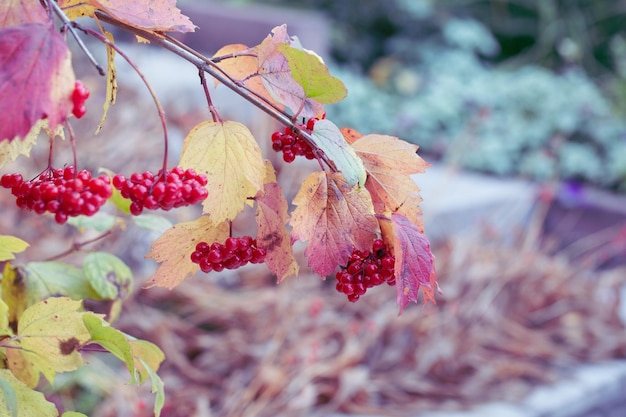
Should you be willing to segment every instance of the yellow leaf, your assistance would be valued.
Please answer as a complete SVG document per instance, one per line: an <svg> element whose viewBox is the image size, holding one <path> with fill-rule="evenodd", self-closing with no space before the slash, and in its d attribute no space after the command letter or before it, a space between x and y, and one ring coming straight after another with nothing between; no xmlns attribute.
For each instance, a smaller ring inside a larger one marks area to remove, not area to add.
<svg viewBox="0 0 626 417"><path fill-rule="evenodd" d="M21 276L18 276L18 272L13 268L10 262L7 262L4 268L0 284L2 300L7 304L9 315L9 323L13 323L17 322L17 319L28 306L26 291L26 286Z"/></svg>
<svg viewBox="0 0 626 417"><path fill-rule="evenodd" d="M371 247L372 241L376 238L379 228L370 196L366 188L350 187L341 173L328 174L320 170L308 176L292 203L297 206L292 215L290 222L292 229L291 235L294 240L309 241L305 253L309 264L318 275L325 276L331 273L340 265L345 265L354 248L364 250Z"/></svg>
<svg viewBox="0 0 626 417"><path fill-rule="evenodd" d="M263 191L256 197L257 207L256 218L258 227L257 234L257 245L265 249L267 253L265 260L266 265L277 277L277 281L281 282L286 277L298 274L299 267L293 253L290 237L285 226L288 219L288 205L285 199L280 186L276 183L276 176L271 163L267 162L266 182Z"/></svg>
<svg viewBox="0 0 626 417"><path fill-rule="evenodd" d="M150 374L145 365L153 371L156 372L165 358L164 354L157 346L150 342L143 340L131 340L129 342L135 363L136 371L137 369L139 383L144 382L150 375Z"/></svg>
<svg viewBox="0 0 626 417"><path fill-rule="evenodd" d="M37 121L26 136L22 140L2 141L0 143L0 167L4 166L5 164L13 161L21 155L29 156L31 148L36 144L40 132L44 125L47 125L47 119Z"/></svg>
<svg viewBox="0 0 626 417"><path fill-rule="evenodd" d="M6 358L8 367L16 378L31 388L35 388L38 384L40 378L39 373L34 364L24 356L24 352L20 349L9 348L11 349L6 349Z"/></svg>
<svg viewBox="0 0 626 417"><path fill-rule="evenodd" d="M9 308L7 304L0 298L0 336L8 335L12 335L12 332L9 326Z"/></svg>
<svg viewBox="0 0 626 417"><path fill-rule="evenodd" d="M106 45L107 57L107 84L104 104L103 105L103 114L95 132L96 135L100 132L104 124L110 105L115 104L118 87L117 82L117 74L115 64L115 50L110 45ZM114 41L113 35L102 27L98 20L98 24L100 27L102 32L112 44Z"/></svg>
<svg viewBox="0 0 626 417"><path fill-rule="evenodd" d="M57 372L63 372L75 370L83 364L83 360L76 348L89 340L90 336L82 317L86 313L79 311L82 307L81 302L72 300L66 297L52 297L31 306L24 311L18 321L17 341L22 348L25 359L32 362L33 366L45 376L48 381L52 383Z"/></svg>
<svg viewBox="0 0 626 417"><path fill-rule="evenodd" d="M403 215L412 221L423 231L423 226L421 218L419 188L411 176L412 174L423 173L429 165L416 152L418 147L395 137L375 134L369 134L356 139L352 144L357 154L363 161L367 174L365 186L369 191L377 213L388 211Z"/></svg>
<svg viewBox="0 0 626 417"><path fill-rule="evenodd" d="M153 277L147 281L147 286L159 286L171 289L180 284L187 276L195 274L199 270L199 266L191 261L190 256L198 242L212 243L217 241L222 242L229 236L229 223L225 222L218 225L213 224L208 216L203 216L191 222L178 223L168 230L153 243L151 250L146 256L162 264L158 268Z"/></svg>
<svg viewBox="0 0 626 417"><path fill-rule="evenodd" d="M248 128L240 123L229 121L221 123L205 121L194 127L185 139L182 150L179 165L184 169L191 168L207 176L208 182L206 187L209 192L209 196L203 203L203 213L208 214L215 224L234 219L238 213L242 211L249 198L253 198L263 186L263 180L265 169L261 150Z"/></svg>
<svg viewBox="0 0 626 417"><path fill-rule="evenodd" d="M0 235L0 262L8 260L15 258L14 253L19 253L24 251L29 245L28 243L16 237L7 235Z"/></svg>
<svg viewBox="0 0 626 417"><path fill-rule="evenodd" d="M97 10L94 6L90 5L88 1L84 0L59 0L59 5L63 10L66 15L70 20L74 20L78 18L87 16L90 17L94 17L94 12Z"/></svg>
<svg viewBox="0 0 626 417"><path fill-rule="evenodd" d="M17 417L56 417L59 415L56 406L52 403L46 400L43 394L30 388L17 379L8 369L0 369L0 379L6 381L12 389L15 396L13 397L16 401L18 413ZM11 412L9 409L9 402L5 395L0 395L0 416L11 416Z"/></svg>

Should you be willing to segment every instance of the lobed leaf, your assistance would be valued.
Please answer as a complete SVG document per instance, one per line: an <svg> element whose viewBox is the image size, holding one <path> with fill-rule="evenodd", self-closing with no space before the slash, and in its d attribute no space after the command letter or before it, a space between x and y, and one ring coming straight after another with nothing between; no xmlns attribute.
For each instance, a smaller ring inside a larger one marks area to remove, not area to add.
<svg viewBox="0 0 626 417"><path fill-rule="evenodd" d="M323 105L307 96L303 88L292 76L288 61L280 49L282 45L294 45L294 40L288 35L286 25L274 27L270 34L258 46L253 49L257 54L258 60L258 73L266 90L274 100L288 107L296 117L310 118L315 117L321 117L324 113Z"/></svg>
<svg viewBox="0 0 626 417"><path fill-rule="evenodd" d="M18 342L22 349L25 359L31 362L36 370L42 373L51 384L56 373L75 370L83 364L83 360L76 348L88 341L90 336L88 331L83 322L82 302L65 297L51 297L27 308L18 319Z"/></svg>
<svg viewBox="0 0 626 417"><path fill-rule="evenodd" d="M43 8L39 3L28 0L3 0L4 4L0 10L0 29L10 26L26 23L40 23L44 24L49 22L49 17Z"/></svg>
<svg viewBox="0 0 626 417"><path fill-rule="evenodd" d="M291 72L291 76L303 89L306 98L309 98L319 103L328 104L336 103L344 99L347 95L347 90L342 81L330 74L327 66L322 62L318 56L301 49L297 49L287 44L280 44L277 49L283 54L286 59Z"/></svg>
<svg viewBox="0 0 626 417"><path fill-rule="evenodd" d="M13 236L7 235L0 235L0 262L5 261L12 259L15 259L14 253L18 253L23 252L26 248L30 246L28 243L23 240Z"/></svg>
<svg viewBox="0 0 626 417"><path fill-rule="evenodd" d="M367 175L365 186L370 192L375 209L377 213L383 213L387 211L403 215L408 218L413 220L423 233L423 225L421 219L421 211L419 205L422 199L419 194L420 189L411 177L412 174L423 173L429 165L416 152L418 147L395 137L373 134L360 137L351 144L357 154L363 161Z"/></svg>
<svg viewBox="0 0 626 417"><path fill-rule="evenodd" d="M154 286L165 287L171 289L180 284L187 276L195 274L199 270L199 266L191 261L190 256L198 243L203 241L210 243L218 241L222 242L228 237L230 228L226 221L216 226L208 216L203 216L193 221L176 224L155 241L146 257L161 263L155 273L146 283L147 287Z"/></svg>
<svg viewBox="0 0 626 417"><path fill-rule="evenodd" d="M272 165L268 161L266 165L268 172L263 190L255 199L257 203L256 219L257 223L257 245L267 250L265 262L272 273L276 274L278 283L287 277L298 274L299 267L293 253L290 237L286 229L286 224L288 220L288 205L281 188L277 183Z"/></svg>
<svg viewBox="0 0 626 417"><path fill-rule="evenodd" d="M345 265L354 248L364 250L371 246L371 242L376 238L379 229L370 196L366 189L351 187L339 173L330 174L320 171L309 175L302 185L293 202L297 206L292 215L290 223L292 227L291 235L293 240L309 241L305 253L309 264L315 272L322 276L330 274L340 265Z"/></svg>
<svg viewBox="0 0 626 417"><path fill-rule="evenodd" d="M338 127L328 120L324 119L316 122L313 131L311 135L315 143L334 164L337 169L340 170L350 186L358 185L363 186L366 180L366 171L362 161L353 148L349 146Z"/></svg>
<svg viewBox="0 0 626 417"><path fill-rule="evenodd" d="M215 224L234 219L243 209L246 203L262 189L265 170L262 152L252 134L245 125L236 122L226 121L221 123L205 121L193 128L185 139L179 162L179 166L186 169L191 168L207 176L208 182L206 187L209 192L209 196L203 203L203 212L209 215Z"/></svg>
<svg viewBox="0 0 626 417"><path fill-rule="evenodd" d="M5 416L30 417L58 417L58 411L55 405L51 402L47 401L43 394L30 388L20 381L7 369L0 369L0 378L2 389L4 395L0 395L0 415ZM18 410L16 415L14 410Z"/></svg>
<svg viewBox="0 0 626 417"><path fill-rule="evenodd" d="M47 119L49 127L53 132L59 124L64 123L73 107L71 96L74 88L75 78L71 63L71 54L62 36L57 32L53 24L27 23L8 27L0 31L0 90L4 96L11 97L11 100L0 100L0 141L12 141L17 138L22 139L26 136L40 119Z"/></svg>
<svg viewBox="0 0 626 417"><path fill-rule="evenodd" d="M391 239L393 243L393 250L395 258L395 271L397 290L397 302L400 315L410 301L417 302L420 287L429 288L430 297L427 297L427 301L434 301L433 291L436 284L436 278L433 255L430 248L430 243L419 227L404 216L399 214L392 214L391 223L393 231L393 236L385 236L383 228L383 234L386 240Z"/></svg>

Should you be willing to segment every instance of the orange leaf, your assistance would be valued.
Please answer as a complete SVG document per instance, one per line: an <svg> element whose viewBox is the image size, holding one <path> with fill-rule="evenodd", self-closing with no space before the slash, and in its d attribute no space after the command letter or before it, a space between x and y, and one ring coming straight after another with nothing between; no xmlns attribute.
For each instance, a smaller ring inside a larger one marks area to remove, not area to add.
<svg viewBox="0 0 626 417"><path fill-rule="evenodd" d="M257 245L267 250L265 262L268 267L277 277L278 283L288 276L297 275L299 269L298 264L294 257L289 234L285 228L288 218L288 205L285 199L280 186L276 182L272 166L268 162L266 166L270 174L266 178L263 191L256 197L257 207L256 218L258 227L257 236Z"/></svg>
<svg viewBox="0 0 626 417"><path fill-rule="evenodd" d="M344 127L340 129L340 130L342 134L346 140L349 144L352 144L357 140L364 136L364 135L352 128Z"/></svg>
<svg viewBox="0 0 626 417"><path fill-rule="evenodd" d="M274 100L285 105L294 113L294 117L302 117L306 118L321 117L325 112L322 104L307 97L303 87L294 80L287 60L278 47L282 44L293 45L293 39L288 35L286 25L282 25L274 28L268 36L254 49L258 57L258 72L265 88Z"/></svg>
<svg viewBox="0 0 626 417"><path fill-rule="evenodd" d="M157 286L164 287L171 289L180 284L187 276L195 274L199 270L199 266L191 261L190 256L198 242L212 243L217 241L222 242L229 236L229 223L224 223L217 225L213 224L207 216L203 216L191 222L178 223L168 230L153 243L151 251L145 256L161 263L154 275L146 283L146 287Z"/></svg>
<svg viewBox="0 0 626 417"><path fill-rule="evenodd" d="M75 78L71 63L71 55L63 38L52 24L27 23L8 27L0 31L0 90L6 99L0 100L0 140L12 140L16 138L23 138L39 120L47 118L49 128L53 131L66 120L73 107L71 96L74 88Z"/></svg>
<svg viewBox="0 0 626 417"><path fill-rule="evenodd" d="M417 173L422 173L430 165L416 154L418 147L395 137L382 135L371 134L363 136L351 143L357 154L363 161L368 175L365 186L370 192L375 209L377 213L383 213L389 211L403 215L412 220L422 230L420 203L419 188L410 176Z"/></svg>
<svg viewBox="0 0 626 417"><path fill-rule="evenodd" d="M283 107L275 102L265 88L261 80L257 75L258 65L258 61L257 57L246 45L240 44L231 44L223 47L216 52L213 57L225 57L231 55L233 56L222 59L216 64L232 78L243 83L248 89L260 96L273 103L278 107Z"/></svg>
<svg viewBox="0 0 626 417"><path fill-rule="evenodd" d="M35 2L31 0L4 0L5 4L0 9L0 29L10 26L25 23L40 23L44 24L49 21L48 15L46 13L39 2Z"/></svg>
<svg viewBox="0 0 626 417"><path fill-rule="evenodd" d="M428 288L424 295L425 300L435 302L433 289L437 286L434 264L434 257L431 251L429 241L417 226L404 216L397 214L392 214L392 237L388 236L389 228L383 227L383 235L386 241L392 240L393 250L395 258L395 271L397 290L397 302L400 315L410 301L417 302L420 286Z"/></svg>
<svg viewBox="0 0 626 417"><path fill-rule="evenodd" d="M330 275L339 265L345 265L354 248L365 250L377 236L378 224L369 194L365 188L350 187L340 173L327 174L323 171L313 173L305 180L293 201L297 207L292 214L290 223L292 227L292 240L309 241L305 253L309 264L318 275L322 276Z"/></svg>
<svg viewBox="0 0 626 417"><path fill-rule="evenodd" d="M167 32L167 31L186 32L193 32L196 27L187 16L183 15L180 10L176 7L176 0L146 0L140 1L118 0L87 0L84 2L90 4L98 9L103 11L120 21L129 25L148 30Z"/></svg>

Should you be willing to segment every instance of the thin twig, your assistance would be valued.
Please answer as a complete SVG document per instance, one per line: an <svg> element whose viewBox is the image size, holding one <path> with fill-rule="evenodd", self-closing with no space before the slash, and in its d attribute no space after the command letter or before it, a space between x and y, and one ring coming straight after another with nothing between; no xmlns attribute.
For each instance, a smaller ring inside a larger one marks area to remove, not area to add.
<svg viewBox="0 0 626 417"><path fill-rule="evenodd" d="M76 176L78 172L77 161L77 157L76 144L75 135L70 123L69 124L69 120L67 120L65 124L68 131L69 136L72 150L75 175Z"/></svg>
<svg viewBox="0 0 626 417"><path fill-rule="evenodd" d="M75 29L73 22L70 21L62 10L54 0L46 0L50 9L52 9L58 17L63 23L63 27L68 29L74 38L80 48L85 54L94 67L95 67L100 75L105 77L106 73L96 60L82 40L78 35L74 29Z"/></svg>
<svg viewBox="0 0 626 417"><path fill-rule="evenodd" d="M62 258L82 249L85 246L96 242L108 236L112 233L112 229L105 232L104 233L93 238L82 242L74 242L70 248L58 254L48 258L43 261L53 261Z"/></svg>
<svg viewBox="0 0 626 417"><path fill-rule="evenodd" d="M199 68L199 75L207 101L210 112L214 122L219 123L221 122L221 118L215 107L212 102L211 96L207 86L205 74L203 70Z"/></svg>
<svg viewBox="0 0 626 417"><path fill-rule="evenodd" d="M164 151L162 171L164 173L167 167L168 151L168 133L164 110L155 92L143 73L127 54L124 52L116 45L103 35L91 29L81 25L75 22L71 22L72 25L85 33L94 37L106 45L114 49L118 54L124 58L127 62L139 76L149 92L157 109L163 130L164 138Z"/></svg>

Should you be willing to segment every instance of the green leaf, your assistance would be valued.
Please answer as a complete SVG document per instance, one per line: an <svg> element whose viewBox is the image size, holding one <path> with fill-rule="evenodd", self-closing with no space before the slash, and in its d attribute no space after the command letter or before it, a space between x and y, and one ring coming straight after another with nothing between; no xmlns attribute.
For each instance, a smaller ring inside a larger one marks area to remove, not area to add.
<svg viewBox="0 0 626 417"><path fill-rule="evenodd" d="M12 385L5 379L0 375L0 389L2 392L2 396L0 396L0 411L4 411L6 408L6 411L10 412L12 417L18 417L18 412L17 395ZM2 407L3 403L7 407ZM4 415L4 412L1 414Z"/></svg>
<svg viewBox="0 0 626 417"><path fill-rule="evenodd" d="M72 265L60 262L51 261L49 262L31 262L18 269L18 273L23 275L21 280L25 288L27 304L30 305L49 297L54 296L63 295L75 300L91 299L100 300L101 298L97 292L93 289L82 270Z"/></svg>
<svg viewBox="0 0 626 417"><path fill-rule="evenodd" d="M301 49L297 49L287 44L279 44L278 49L286 58L290 69L292 77L304 90L306 97L323 104L327 104L336 103L344 99L347 95L347 90L342 81L330 74L327 67L318 56Z"/></svg>
<svg viewBox="0 0 626 417"><path fill-rule="evenodd" d="M0 416L31 417L58 417L58 410L54 404L46 400L43 394L30 388L17 379L8 369L0 369L0 380L5 382L2 387L4 392L4 396L0 396ZM16 401L17 414L13 411L12 406L14 406L9 404L10 400L7 395L6 385L10 386L14 393Z"/></svg>
<svg viewBox="0 0 626 417"><path fill-rule="evenodd" d="M0 336L7 335L11 335L12 332L9 326L9 309L8 305L3 301L5 300L0 299Z"/></svg>
<svg viewBox="0 0 626 417"><path fill-rule="evenodd" d="M63 413L61 417L88 417L88 416L82 413L73 411L67 411Z"/></svg>
<svg viewBox="0 0 626 417"><path fill-rule="evenodd" d="M16 237L7 235L0 235L0 262L9 260L11 259L15 259L14 253L19 253L24 251L29 245L28 243Z"/></svg>
<svg viewBox="0 0 626 417"><path fill-rule="evenodd" d="M90 334L90 342L95 342L107 350L112 354L125 363L131 375L133 384L137 382L137 374L131 346L125 335L120 331L112 327L101 318L93 314L84 314L83 321Z"/></svg>
<svg viewBox="0 0 626 417"><path fill-rule="evenodd" d="M135 366L139 376L139 382L141 383L145 381L150 375L149 369L157 372L161 363L165 358L164 353L153 343L143 340L131 340L130 343L135 361Z"/></svg>
<svg viewBox="0 0 626 417"><path fill-rule="evenodd" d="M154 408L154 413L155 417L159 417L164 404L165 399L164 388L164 384L162 380L154 370L145 362L145 361L141 360L140 361L146 370L151 380L152 393L156 394Z"/></svg>
<svg viewBox="0 0 626 417"><path fill-rule="evenodd" d="M129 267L119 258L109 253L103 252L93 252L85 257L83 263L83 271L87 280L99 296L103 299L112 300L125 297L132 288L133 280L133 276Z"/></svg>
<svg viewBox="0 0 626 417"><path fill-rule="evenodd" d="M344 177L350 186L356 185L363 186L366 179L366 171L363 162L356 152L346 141L338 127L328 120L324 119L316 122L313 131L311 135L316 145L325 153L327 157L333 161L337 169L342 172Z"/></svg>
<svg viewBox="0 0 626 417"><path fill-rule="evenodd" d="M76 348L87 342L91 336L83 322L83 317L86 313L80 311L82 307L82 303L66 297L51 297L27 308L18 320L17 342L21 346L25 358L52 383L56 373L75 370L83 364L83 359Z"/></svg>
<svg viewBox="0 0 626 417"><path fill-rule="evenodd" d="M68 223L82 231L86 229L102 232L108 231L115 227L118 219L117 217L107 213L99 211L92 216L85 216L83 215L75 217L70 217L67 222Z"/></svg>
<svg viewBox="0 0 626 417"><path fill-rule="evenodd" d="M162 216L151 214L142 214L138 216L133 216L133 219L138 226L144 229L161 233L163 233L167 230L173 226L172 222L166 218Z"/></svg>

